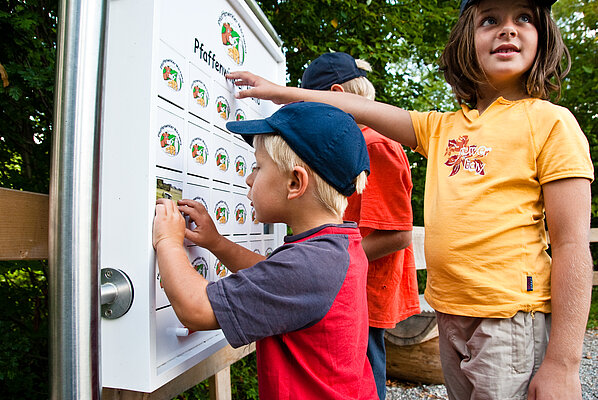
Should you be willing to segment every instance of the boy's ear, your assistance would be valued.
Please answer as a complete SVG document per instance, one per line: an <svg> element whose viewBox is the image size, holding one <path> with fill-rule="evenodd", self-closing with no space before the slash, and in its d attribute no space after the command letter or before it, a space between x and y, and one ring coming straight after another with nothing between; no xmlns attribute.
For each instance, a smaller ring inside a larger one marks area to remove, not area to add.
<svg viewBox="0 0 598 400"><path fill-rule="evenodd" d="M289 200L295 199L300 197L306 192L309 182L309 176L307 170L303 167L299 166L295 166L290 173L290 177L288 181L287 188L288 193L287 198Z"/></svg>
<svg viewBox="0 0 598 400"><path fill-rule="evenodd" d="M333 84L330 89L330 91L345 92L344 88L339 84Z"/></svg>

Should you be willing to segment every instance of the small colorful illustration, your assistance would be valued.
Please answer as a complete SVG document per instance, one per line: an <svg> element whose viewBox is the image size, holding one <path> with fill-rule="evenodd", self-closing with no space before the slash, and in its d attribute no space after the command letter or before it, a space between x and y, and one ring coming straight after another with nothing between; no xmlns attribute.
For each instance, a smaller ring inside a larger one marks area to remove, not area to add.
<svg viewBox="0 0 598 400"><path fill-rule="evenodd" d="M158 271L157 275L157 279L159 283L160 288L163 289L163 285L160 274Z"/></svg>
<svg viewBox="0 0 598 400"><path fill-rule="evenodd" d="M485 157L493 149L485 146L469 145L468 147L469 138L466 134L456 139L449 139L445 154L448 158L444 164L452 168L451 172L449 176L455 176L460 170L462 166L464 170L473 172L478 175L485 175L485 164L481 159Z"/></svg>
<svg viewBox="0 0 598 400"><path fill-rule="evenodd" d="M246 209L244 205L245 204L240 203L236 205L235 210L235 219L238 224L244 224L246 219Z"/></svg>
<svg viewBox="0 0 598 400"><path fill-rule="evenodd" d="M214 213L215 219L219 224L225 224L228 222L229 218L229 208L227 203L223 201L219 201L216 205L214 209Z"/></svg>
<svg viewBox="0 0 598 400"><path fill-rule="evenodd" d="M179 153L181 145L181 140L180 135L177 129L171 125L165 125L160 128L158 135L160 142L160 146L163 151L167 154L171 156L175 156Z"/></svg>
<svg viewBox="0 0 598 400"><path fill-rule="evenodd" d="M227 274L228 270L224 264L219 260L217 260L215 266L216 275L219 277L225 277Z"/></svg>
<svg viewBox="0 0 598 400"><path fill-rule="evenodd" d="M268 247L265 252L266 257L270 256L272 254L273 250L271 247Z"/></svg>
<svg viewBox="0 0 598 400"><path fill-rule="evenodd" d="M193 99L203 108L207 107L209 103L209 93L205 84L200 80L193 81L191 86Z"/></svg>
<svg viewBox="0 0 598 400"><path fill-rule="evenodd" d="M245 160L243 156L240 155L236 158L235 163L235 171L239 176L244 177L246 173L246 165Z"/></svg>
<svg viewBox="0 0 598 400"><path fill-rule="evenodd" d="M200 273L203 277L207 279L208 271L208 264L204 257L199 256L193 260L192 264L196 271Z"/></svg>
<svg viewBox="0 0 598 400"><path fill-rule="evenodd" d="M259 222L256 217L256 212L254 207L252 205L251 210L251 215L252 223L257 225Z"/></svg>
<svg viewBox="0 0 598 400"><path fill-rule="evenodd" d="M216 100L216 104L217 112L220 117L225 120L228 120L230 113L230 109L228 101L225 97L221 96L218 96Z"/></svg>
<svg viewBox="0 0 598 400"><path fill-rule="evenodd" d="M192 159L197 163L202 165L206 163L208 156L208 149L204 141L200 138L194 138L191 142L190 146L191 154Z"/></svg>
<svg viewBox="0 0 598 400"><path fill-rule="evenodd" d="M251 171L252 174L255 170L257 166L256 162L254 161L251 165L250 171Z"/></svg>
<svg viewBox="0 0 598 400"><path fill-rule="evenodd" d="M218 148L215 154L215 160L217 168L222 171L227 171L229 167L229 163L228 152L223 148Z"/></svg>
<svg viewBox="0 0 598 400"><path fill-rule="evenodd" d="M182 87L183 81L183 76L181 71L177 64L173 60L167 59L162 61L160 68L161 68L162 72L163 79L172 90L176 91L180 91Z"/></svg>
<svg viewBox="0 0 598 400"><path fill-rule="evenodd" d="M246 118L245 112L241 109L237 109L235 112L235 120L238 121L245 120Z"/></svg>
<svg viewBox="0 0 598 400"><path fill-rule="evenodd" d="M238 65L243 65L244 59L245 59L246 47L244 36L240 25L235 16L228 12L223 12L220 16L218 22L221 29L221 38L222 44L226 47L228 56Z"/></svg>

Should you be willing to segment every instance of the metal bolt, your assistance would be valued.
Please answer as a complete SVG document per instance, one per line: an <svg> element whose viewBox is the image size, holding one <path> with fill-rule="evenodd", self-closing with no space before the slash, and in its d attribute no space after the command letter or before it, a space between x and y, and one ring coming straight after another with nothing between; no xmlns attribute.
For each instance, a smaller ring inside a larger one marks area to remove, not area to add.
<svg viewBox="0 0 598 400"><path fill-rule="evenodd" d="M105 274L105 277L109 279L112 278L112 271L110 270L106 270L104 276Z"/></svg>
<svg viewBox="0 0 598 400"><path fill-rule="evenodd" d="M104 316L108 318L112 315L112 310L110 309L106 309L104 312Z"/></svg>

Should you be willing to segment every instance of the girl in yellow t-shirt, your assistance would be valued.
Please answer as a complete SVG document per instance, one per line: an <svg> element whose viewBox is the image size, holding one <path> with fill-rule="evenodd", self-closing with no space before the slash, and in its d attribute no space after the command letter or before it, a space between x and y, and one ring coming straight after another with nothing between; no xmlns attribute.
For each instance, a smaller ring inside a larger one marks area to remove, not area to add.
<svg viewBox="0 0 598 400"><path fill-rule="evenodd" d="M226 76L241 86L252 86L237 96L268 99L281 104L300 100L330 103L353 115L358 123L364 124L428 157L425 204L426 256L428 271L426 299L437 310L442 364L448 393L452 399L487 398L581 398L579 367L591 292L592 263L588 243L593 166L589 156L588 143L571 112L547 101L551 92L560 92L560 83L569 68L561 68L561 61L571 59L549 10L555 0L462 0L459 18L441 58L440 67L463 108L455 113L416 113L351 94L279 86L248 72L235 72ZM548 255L544 218L550 232L551 259Z"/></svg>

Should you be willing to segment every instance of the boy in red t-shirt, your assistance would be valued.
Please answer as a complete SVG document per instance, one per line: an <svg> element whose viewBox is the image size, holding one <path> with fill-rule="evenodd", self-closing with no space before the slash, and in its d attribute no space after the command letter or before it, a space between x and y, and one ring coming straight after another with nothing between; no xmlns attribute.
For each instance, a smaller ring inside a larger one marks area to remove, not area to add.
<svg viewBox="0 0 598 400"><path fill-rule="evenodd" d="M367 289L369 324L368 357L373 369L379 398L384 400L386 389L386 360L384 340L385 329L394 328L397 323L419 312L419 300L413 251L411 244L412 218L411 198L412 184L408 159L400 144L383 136L367 126L360 125L370 157L371 173L364 193L351 195L343 219L357 222L363 238L362 244L369 262ZM301 83L302 88L354 93L375 100L375 89L366 76L371 67L364 60L356 60L346 53L336 52L323 54L311 63L304 72Z"/></svg>

